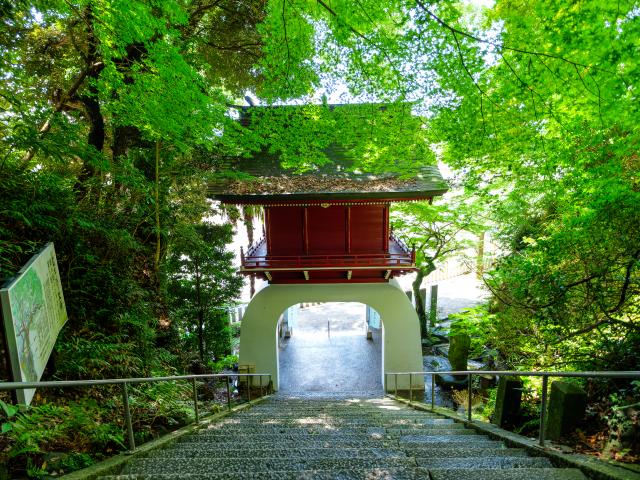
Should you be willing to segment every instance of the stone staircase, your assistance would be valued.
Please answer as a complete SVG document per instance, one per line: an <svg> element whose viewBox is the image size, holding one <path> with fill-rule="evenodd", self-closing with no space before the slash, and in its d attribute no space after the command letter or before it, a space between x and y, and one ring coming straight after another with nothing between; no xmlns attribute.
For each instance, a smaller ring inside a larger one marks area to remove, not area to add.
<svg viewBox="0 0 640 480"><path fill-rule="evenodd" d="M505 447L503 443L478 434L461 424L434 414L417 411L390 399L287 398L275 396L253 407L231 415L216 423L205 425L196 433L182 438L168 447L153 451L145 457L132 459L119 475L99 477L105 480L142 479L276 479L280 480L297 479L363 479L500 480L504 479L567 480L586 480L585 476L577 469L554 468L547 458L528 456L524 450Z"/></svg>

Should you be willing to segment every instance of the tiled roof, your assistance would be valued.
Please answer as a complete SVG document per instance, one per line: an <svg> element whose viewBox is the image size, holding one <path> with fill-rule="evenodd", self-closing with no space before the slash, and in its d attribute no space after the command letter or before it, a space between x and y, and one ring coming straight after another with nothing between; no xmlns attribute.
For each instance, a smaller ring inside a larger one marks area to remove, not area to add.
<svg viewBox="0 0 640 480"><path fill-rule="evenodd" d="M222 174L216 179L210 182L208 191L211 197L230 203L255 203L300 200L402 199L406 200L428 198L443 194L448 188L436 166L426 165L424 159L415 158L415 168L406 172L406 162L402 177L395 173L362 173L355 168L356 160L347 146L335 144L323 150L330 162L303 173L298 173L282 166L278 155L264 151L247 158L243 157L234 158L227 161L222 170L233 174ZM247 127L251 127L245 110L240 122ZM387 163L393 165L395 159L390 158Z"/></svg>

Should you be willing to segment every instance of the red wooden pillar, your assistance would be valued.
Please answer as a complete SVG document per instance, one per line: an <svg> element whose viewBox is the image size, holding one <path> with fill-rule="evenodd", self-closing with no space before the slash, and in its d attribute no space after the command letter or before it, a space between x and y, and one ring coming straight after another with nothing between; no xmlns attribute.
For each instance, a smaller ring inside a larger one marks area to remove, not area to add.
<svg viewBox="0 0 640 480"><path fill-rule="evenodd" d="M308 217L308 207L304 206L303 209L303 251L305 255L309 255L309 240Z"/></svg>
<svg viewBox="0 0 640 480"><path fill-rule="evenodd" d="M385 205L382 210L383 216L383 232L382 245L384 253L389 254L389 206Z"/></svg>
<svg viewBox="0 0 640 480"><path fill-rule="evenodd" d="M266 233L267 255L271 255L272 247L271 235L270 214L270 207L265 207L265 219Z"/></svg>
<svg viewBox="0 0 640 480"><path fill-rule="evenodd" d="M346 206L345 225L346 245L346 249L347 253L351 253L351 210L350 206Z"/></svg>

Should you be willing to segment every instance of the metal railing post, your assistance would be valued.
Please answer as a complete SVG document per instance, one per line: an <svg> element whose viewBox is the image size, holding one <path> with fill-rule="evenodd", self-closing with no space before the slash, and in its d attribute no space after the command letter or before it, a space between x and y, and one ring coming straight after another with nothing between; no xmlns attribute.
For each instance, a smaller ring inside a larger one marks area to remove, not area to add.
<svg viewBox="0 0 640 480"><path fill-rule="evenodd" d="M431 409L434 410L435 402L435 374L431 374Z"/></svg>
<svg viewBox="0 0 640 480"><path fill-rule="evenodd" d="M467 418L470 423L472 420L472 374L468 374L468 407Z"/></svg>
<svg viewBox="0 0 640 480"><path fill-rule="evenodd" d="M123 387L122 391L123 397L123 402L125 413L125 418L128 436L129 444L129 451L134 452L136 448L134 435L131 416L129 401L128 388L127 383L122 383Z"/></svg>
<svg viewBox="0 0 640 480"><path fill-rule="evenodd" d="M409 403L412 403L413 399L412 389L413 383L412 381L413 373L409 373Z"/></svg>
<svg viewBox="0 0 640 480"><path fill-rule="evenodd" d="M193 396L194 406L195 419L195 423L199 423L199 411L198 406L197 387L196 378L193 378L192 381Z"/></svg>
<svg viewBox="0 0 640 480"><path fill-rule="evenodd" d="M395 395L397 398L398 394L398 375L399 374L395 373Z"/></svg>
<svg viewBox="0 0 640 480"><path fill-rule="evenodd" d="M385 396L387 393L387 384L388 374L386 371L384 374L384 380L383 385Z"/></svg>
<svg viewBox="0 0 640 480"><path fill-rule="evenodd" d="M269 381L269 392L270 394L273 393L273 388L272 375L270 374L268 375Z"/></svg>
<svg viewBox="0 0 640 480"><path fill-rule="evenodd" d="M231 400L230 381L230 375L227 375L226 378L227 399L227 404L228 410L231 410Z"/></svg>
<svg viewBox="0 0 640 480"><path fill-rule="evenodd" d="M540 415L539 442L540 446L544 447L545 443L545 426L546 416L547 394L548 376L543 374L542 379L543 379L542 388L541 406Z"/></svg>
<svg viewBox="0 0 640 480"><path fill-rule="evenodd" d="M251 376L245 376L246 380L248 399L249 404L251 401Z"/></svg>
<svg viewBox="0 0 640 480"><path fill-rule="evenodd" d="M260 375L259 380L260 378L260 397L264 396L263 395L263 375Z"/></svg>

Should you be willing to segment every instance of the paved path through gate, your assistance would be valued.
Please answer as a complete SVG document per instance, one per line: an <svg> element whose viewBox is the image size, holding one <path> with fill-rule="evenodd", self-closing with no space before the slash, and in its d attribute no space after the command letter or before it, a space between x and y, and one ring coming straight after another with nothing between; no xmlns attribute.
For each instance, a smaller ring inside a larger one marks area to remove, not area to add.
<svg viewBox="0 0 640 480"><path fill-rule="evenodd" d="M280 392L284 394L342 393L351 392L370 397L382 394L381 367L381 331L374 330L373 340L367 340L365 332L365 305L358 303L341 303L336 302L316 305L300 309L299 317L291 338L282 342L279 354L280 384Z"/></svg>

